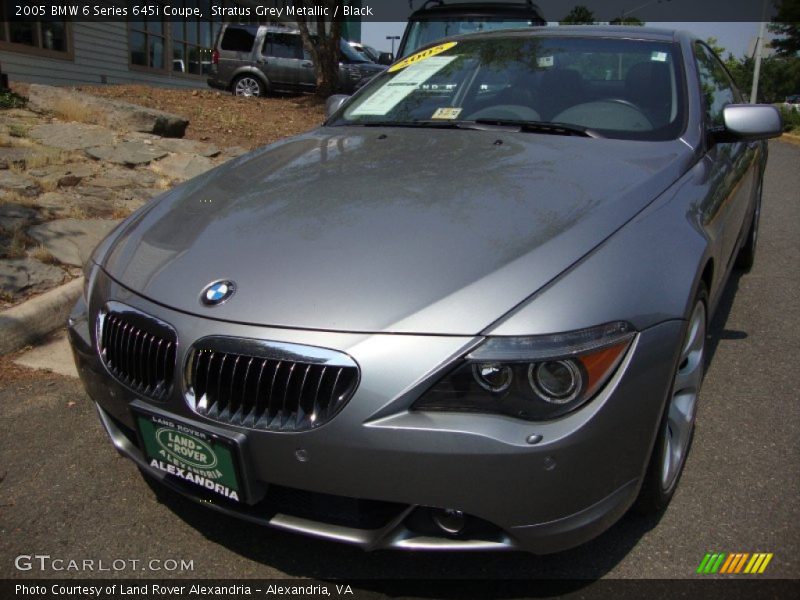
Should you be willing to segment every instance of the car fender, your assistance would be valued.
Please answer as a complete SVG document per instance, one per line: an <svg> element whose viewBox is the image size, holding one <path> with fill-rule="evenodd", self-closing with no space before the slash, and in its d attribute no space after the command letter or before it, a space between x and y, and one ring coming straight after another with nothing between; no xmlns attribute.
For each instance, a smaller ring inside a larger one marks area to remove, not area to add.
<svg viewBox="0 0 800 600"><path fill-rule="evenodd" d="M668 320L685 319L707 265L715 260L715 246L702 225L703 206L710 187L703 161L699 162L655 200L589 253L515 309L485 330L483 334L504 336L548 334L579 329L615 321L629 321L638 331Z"/></svg>

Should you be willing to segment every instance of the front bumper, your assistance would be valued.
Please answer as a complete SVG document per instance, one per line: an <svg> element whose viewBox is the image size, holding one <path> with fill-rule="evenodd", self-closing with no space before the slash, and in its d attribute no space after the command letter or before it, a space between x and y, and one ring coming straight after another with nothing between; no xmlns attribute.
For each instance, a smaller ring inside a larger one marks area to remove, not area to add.
<svg viewBox="0 0 800 600"><path fill-rule="evenodd" d="M671 379L682 324L679 320L662 323L639 333L619 370L597 398L569 416L548 423L531 423L499 416L416 412L407 410L420 393L443 369L477 341L469 337L362 334L288 330L219 322L166 309L126 290L100 273L96 278L89 310L81 300L71 318L69 332L79 374L116 448L151 475L184 494L224 512L278 528L358 545L365 549L389 548L477 550L521 549L537 553L549 553L576 546L598 535L622 516L636 496L647 463ZM193 341L211 335L223 335L338 348L352 356L361 367L361 382L353 398L333 420L314 430L294 433L258 431L218 423L194 413L186 399L183 366ZM147 466L133 433L132 401L204 425L245 434L249 481L267 490L262 502L249 506L218 499ZM170 323L179 334L178 364L173 393L165 402L146 401L111 377L97 355L93 327L100 305L110 297ZM285 494L287 489L319 502L359 499L383 515L378 521L360 522L316 516L273 501L271 496ZM472 520L462 535L446 535L430 526L429 512L434 508L460 509ZM535 446L525 440L534 433L543 437Z"/></svg>

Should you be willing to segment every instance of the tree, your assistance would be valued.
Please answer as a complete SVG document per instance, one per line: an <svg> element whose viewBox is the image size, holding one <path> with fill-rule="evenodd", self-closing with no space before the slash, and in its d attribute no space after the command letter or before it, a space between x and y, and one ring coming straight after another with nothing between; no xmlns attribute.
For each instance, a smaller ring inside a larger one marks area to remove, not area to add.
<svg viewBox="0 0 800 600"><path fill-rule="evenodd" d="M316 32L311 33L308 18L304 15L297 14L297 21L304 47L310 55L314 65L316 80L316 94L319 98L324 99L336 92L339 84L339 73L341 26L341 20L332 18L338 9L338 14L343 15L343 0L296 0L293 5L298 8L305 8L310 13L316 14L321 12L318 7L327 9L328 16L321 15L315 17L313 24Z"/></svg>
<svg viewBox="0 0 800 600"><path fill-rule="evenodd" d="M576 5L559 23L560 25L581 24L594 24L596 21L595 17L592 11L585 6L581 5Z"/></svg>
<svg viewBox="0 0 800 600"><path fill-rule="evenodd" d="M644 26L645 22L635 17L630 16L624 17L624 16L613 19L608 23L611 25L615 25L638 26Z"/></svg>
<svg viewBox="0 0 800 600"><path fill-rule="evenodd" d="M771 45L775 50L778 56L789 57L797 56L800 51L800 0L779 0L778 11L773 21L768 27L771 32L780 36L772 40Z"/></svg>
<svg viewBox="0 0 800 600"><path fill-rule="evenodd" d="M725 47L720 46L718 42L718 38L712 36L706 39L706 43L720 59L722 59L726 51Z"/></svg>

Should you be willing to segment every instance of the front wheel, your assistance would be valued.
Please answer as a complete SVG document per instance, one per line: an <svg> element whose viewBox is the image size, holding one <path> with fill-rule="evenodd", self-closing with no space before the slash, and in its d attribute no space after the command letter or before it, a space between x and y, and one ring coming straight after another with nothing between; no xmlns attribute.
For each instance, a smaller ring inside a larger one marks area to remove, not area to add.
<svg viewBox="0 0 800 600"><path fill-rule="evenodd" d="M657 438L639 496L634 507L640 514L652 514L661 511L668 505L675 491L686 460L694 430L697 401L705 371L705 346L707 327L707 291L702 284L694 301L693 308L685 332L677 369L673 379L669 397L659 427Z"/></svg>
<svg viewBox="0 0 800 600"><path fill-rule="evenodd" d="M266 91L264 84L257 77L249 75L244 75L237 78L234 82L232 88L233 95L247 97L257 97L264 96Z"/></svg>

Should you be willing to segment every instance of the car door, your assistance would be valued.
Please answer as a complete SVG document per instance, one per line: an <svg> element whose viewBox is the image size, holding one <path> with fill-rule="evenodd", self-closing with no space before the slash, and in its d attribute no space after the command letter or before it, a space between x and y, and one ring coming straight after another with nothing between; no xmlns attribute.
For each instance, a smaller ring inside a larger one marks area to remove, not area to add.
<svg viewBox="0 0 800 600"><path fill-rule="evenodd" d="M217 79L226 86L230 84L235 74L240 67L249 63L251 59L256 35L254 28L244 26L228 25L221 34L219 42L217 46L218 50Z"/></svg>
<svg viewBox="0 0 800 600"><path fill-rule="evenodd" d="M262 45L261 54L258 61L259 67L273 86L284 88L292 88L291 80L296 53L291 38L289 34L267 31Z"/></svg>
<svg viewBox="0 0 800 600"><path fill-rule="evenodd" d="M707 151L705 159L710 161L711 177L713 181L712 196L706 204L707 208L705 218L707 229L714 238L725 263L715 269L715 279L722 280L733 261L739 238L751 209L756 176L755 172L756 164L755 158L761 142L720 142L714 140L714 133L724 129L723 108L729 104L742 103L742 97L723 65L709 47L698 41L695 45L695 56L705 111L706 145Z"/></svg>
<svg viewBox="0 0 800 600"><path fill-rule="evenodd" d="M310 82L313 86L313 62L305 59L301 39L299 34L267 31L262 48L261 66L270 81L282 88L293 90L303 90L307 88Z"/></svg>

